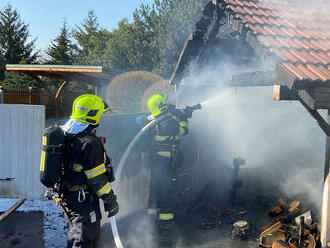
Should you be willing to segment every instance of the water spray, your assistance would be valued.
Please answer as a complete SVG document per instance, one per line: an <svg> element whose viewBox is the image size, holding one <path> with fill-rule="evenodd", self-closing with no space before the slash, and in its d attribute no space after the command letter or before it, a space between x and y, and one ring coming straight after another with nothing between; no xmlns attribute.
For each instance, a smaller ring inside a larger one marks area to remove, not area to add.
<svg viewBox="0 0 330 248"><path fill-rule="evenodd" d="M172 116L174 115L170 112L165 115L163 115L145 125L129 144L120 160L120 161L114 177L118 179L118 181L114 181L112 187L115 192L118 186L119 180L120 179L122 170L129 156L133 150L135 146L139 140L147 131L158 123L166 119L174 117ZM123 248L123 245L118 232L117 224L116 219L115 217L111 217L110 222L113 235L115 243L117 248ZM197 105L189 106L184 105L184 113L188 115L186 116L190 119L193 111L203 108L201 104L195 104Z"/></svg>
<svg viewBox="0 0 330 248"><path fill-rule="evenodd" d="M224 103L228 103L228 99L233 97L233 92L231 92L227 90L228 91L223 91L222 93L210 98L206 100L199 104L203 107L203 108L209 106L213 105L217 105L221 102Z"/></svg>

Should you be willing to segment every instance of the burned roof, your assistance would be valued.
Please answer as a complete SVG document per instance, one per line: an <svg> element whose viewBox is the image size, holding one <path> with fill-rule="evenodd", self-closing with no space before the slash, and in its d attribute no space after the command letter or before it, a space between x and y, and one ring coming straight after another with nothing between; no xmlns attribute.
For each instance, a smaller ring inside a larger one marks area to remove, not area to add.
<svg viewBox="0 0 330 248"><path fill-rule="evenodd" d="M304 14L309 11L306 8L303 16L301 13L302 7L295 6L298 1L268 0L264 0L260 1L256 0L213 0L208 3L202 11L202 20L196 23L196 29L186 42L185 46L181 54L177 65L171 79L171 84L179 84L183 77L185 69L190 62L195 58L199 59L200 56L207 47L210 47L211 40L219 37L219 31L224 29L222 27L229 24L239 34L240 38L252 48L255 57L261 58L267 61L270 59L276 62L276 72L278 76L278 83L282 82L288 85L290 88L304 86L323 86L330 87L330 16L326 11L318 10L317 16L314 15ZM207 23L202 27L199 23Z"/></svg>
<svg viewBox="0 0 330 248"><path fill-rule="evenodd" d="M311 82L330 83L330 31L329 27L330 21L330 17L325 15L316 20L305 15L302 20L300 12L301 8L297 8L293 5L287 4L283 5L283 1L272 2L268 1L267 4L259 1L237 0L225 0L225 7L229 14L229 18L240 22L242 26L238 25L241 34L250 32L246 37L248 42L256 49L258 45L251 42L251 34L257 39L256 43L261 42L261 50L266 49L269 51L258 51L261 53L270 52L279 58L278 71L283 79L291 86L295 82L299 83L299 81Z"/></svg>

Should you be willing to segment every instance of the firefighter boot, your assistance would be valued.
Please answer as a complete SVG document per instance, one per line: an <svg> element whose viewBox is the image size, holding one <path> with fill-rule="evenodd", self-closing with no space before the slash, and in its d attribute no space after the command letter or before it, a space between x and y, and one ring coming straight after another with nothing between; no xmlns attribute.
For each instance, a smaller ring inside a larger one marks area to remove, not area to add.
<svg viewBox="0 0 330 248"><path fill-rule="evenodd" d="M175 224L173 220L160 220L156 222L157 226L157 235L158 243L159 247L170 247L174 245L175 245Z"/></svg>

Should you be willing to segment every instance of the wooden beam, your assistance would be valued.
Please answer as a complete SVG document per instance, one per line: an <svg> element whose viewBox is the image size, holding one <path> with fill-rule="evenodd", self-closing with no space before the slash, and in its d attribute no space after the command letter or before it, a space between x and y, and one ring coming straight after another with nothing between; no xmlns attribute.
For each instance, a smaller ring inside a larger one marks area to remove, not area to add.
<svg viewBox="0 0 330 248"><path fill-rule="evenodd" d="M24 199L22 199L17 202L5 212L0 216L0 222L2 221L11 214L19 207L23 204L26 199L25 197Z"/></svg>
<svg viewBox="0 0 330 248"><path fill-rule="evenodd" d="M243 86L241 87L248 86L273 86L274 84L278 84L281 80L277 77L277 73L274 71L265 71L267 72L259 71L255 71L257 72L242 73L233 75L231 80L230 82L230 86L238 86L236 87Z"/></svg>
<svg viewBox="0 0 330 248"><path fill-rule="evenodd" d="M293 100L299 100L299 97L297 91L293 90L291 90L288 86L284 85L273 85L273 100L277 101L286 100L292 101Z"/></svg>
<svg viewBox="0 0 330 248"><path fill-rule="evenodd" d="M24 73L32 78L38 82L47 92L47 94L48 92L50 96L54 96L53 95L51 91L45 83L37 76L28 72L24 72Z"/></svg>
<svg viewBox="0 0 330 248"><path fill-rule="evenodd" d="M328 247L327 244L330 240L330 176L329 172L330 160L330 136L328 135L327 134L326 143L325 163L324 172L324 178L323 193L322 202L321 223L321 240L322 248L324 248ZM330 124L330 110L328 110L328 124Z"/></svg>
<svg viewBox="0 0 330 248"><path fill-rule="evenodd" d="M298 95L301 100L303 100L304 103L308 105L307 106L311 109L315 110L316 109L315 107L315 103L314 94L312 89L306 90L308 89L303 89L305 90L298 90Z"/></svg>
<svg viewBox="0 0 330 248"><path fill-rule="evenodd" d="M328 87L316 87L315 90L315 104L317 109L330 109L330 88Z"/></svg>
<svg viewBox="0 0 330 248"><path fill-rule="evenodd" d="M61 85L57 91L57 92L55 96L56 101L58 97L59 96L66 85L67 85L67 81L64 81Z"/></svg>
<svg viewBox="0 0 330 248"><path fill-rule="evenodd" d="M23 72L30 71L34 71L33 72L37 71L50 72L71 72L98 73L102 73L103 71L102 67L98 66L99 67L84 67L64 66L53 66L27 65L22 66L16 65L18 66L11 65L7 65L6 68L7 71Z"/></svg>
<svg viewBox="0 0 330 248"><path fill-rule="evenodd" d="M303 98L298 99L305 108L312 116L315 119L317 123L320 127L325 133L328 136L330 136L330 128L328 123L323 118L316 109L311 109L307 103L305 102Z"/></svg>

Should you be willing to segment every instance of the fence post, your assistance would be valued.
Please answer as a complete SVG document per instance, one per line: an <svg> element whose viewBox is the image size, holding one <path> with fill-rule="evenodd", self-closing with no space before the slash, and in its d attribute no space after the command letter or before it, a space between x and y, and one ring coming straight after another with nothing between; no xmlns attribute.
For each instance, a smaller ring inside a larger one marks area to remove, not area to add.
<svg viewBox="0 0 330 248"><path fill-rule="evenodd" d="M42 88L41 87L40 96L40 105L43 105L44 89Z"/></svg>
<svg viewBox="0 0 330 248"><path fill-rule="evenodd" d="M29 93L29 104L32 105L32 87L28 87Z"/></svg>

